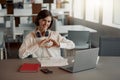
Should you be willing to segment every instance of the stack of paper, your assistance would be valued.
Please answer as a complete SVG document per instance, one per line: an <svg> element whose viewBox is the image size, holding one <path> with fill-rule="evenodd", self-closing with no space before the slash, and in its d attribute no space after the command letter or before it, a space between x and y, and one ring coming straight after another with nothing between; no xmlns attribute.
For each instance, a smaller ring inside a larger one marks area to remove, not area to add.
<svg viewBox="0 0 120 80"><path fill-rule="evenodd" d="M38 60L41 64L42 67L48 67L59 66L63 66L68 65L68 63L67 59L59 58L41 58L43 59L38 58Z"/></svg>

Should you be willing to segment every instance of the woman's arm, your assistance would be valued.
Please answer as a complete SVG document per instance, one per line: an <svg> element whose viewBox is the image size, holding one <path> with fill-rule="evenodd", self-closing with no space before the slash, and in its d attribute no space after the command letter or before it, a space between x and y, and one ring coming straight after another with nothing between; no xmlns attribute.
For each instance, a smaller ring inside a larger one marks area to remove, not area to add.
<svg viewBox="0 0 120 80"><path fill-rule="evenodd" d="M70 40L65 38L66 37L63 37L60 42L60 48L71 49L75 48L75 43L74 45L73 41Z"/></svg>
<svg viewBox="0 0 120 80"><path fill-rule="evenodd" d="M58 37L60 44L60 48L71 49L75 48L75 46L74 42L64 37L59 34L58 33L59 37L59 39Z"/></svg>
<svg viewBox="0 0 120 80"><path fill-rule="evenodd" d="M40 49L39 48L38 44L35 39L32 35L33 34L28 34L24 40L20 48L19 49L19 56L22 60L23 59L36 52L36 50Z"/></svg>

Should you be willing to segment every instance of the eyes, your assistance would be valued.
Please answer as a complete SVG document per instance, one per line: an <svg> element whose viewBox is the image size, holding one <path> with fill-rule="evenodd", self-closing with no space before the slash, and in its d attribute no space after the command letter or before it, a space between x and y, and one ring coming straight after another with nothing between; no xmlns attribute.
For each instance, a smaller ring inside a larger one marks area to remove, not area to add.
<svg viewBox="0 0 120 80"><path fill-rule="evenodd" d="M52 21L52 20L51 16L49 16L45 18L39 20L40 24L47 24L48 25L49 24L50 25Z"/></svg>
<svg viewBox="0 0 120 80"><path fill-rule="evenodd" d="M51 23L51 20L42 19L43 22Z"/></svg>

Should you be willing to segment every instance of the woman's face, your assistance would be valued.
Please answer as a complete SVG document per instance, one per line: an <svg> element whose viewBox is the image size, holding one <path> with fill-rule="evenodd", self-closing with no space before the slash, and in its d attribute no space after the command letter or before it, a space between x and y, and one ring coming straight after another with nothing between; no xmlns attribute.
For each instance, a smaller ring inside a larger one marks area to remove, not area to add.
<svg viewBox="0 0 120 80"><path fill-rule="evenodd" d="M51 23L52 19L51 16L48 16L43 19L40 19L39 22L39 27L38 27L41 32L42 32L46 31L49 27Z"/></svg>

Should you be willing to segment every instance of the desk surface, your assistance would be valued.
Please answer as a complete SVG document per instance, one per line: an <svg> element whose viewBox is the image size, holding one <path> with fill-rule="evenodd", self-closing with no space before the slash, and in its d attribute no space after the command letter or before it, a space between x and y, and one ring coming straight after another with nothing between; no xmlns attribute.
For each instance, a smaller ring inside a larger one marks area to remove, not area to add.
<svg viewBox="0 0 120 80"><path fill-rule="evenodd" d="M58 31L60 33L65 34L63 33L68 33L69 30L80 31L85 31L96 32L98 31L91 28L88 28L88 27L81 25L61 25L63 26L58 26L56 27L56 31Z"/></svg>
<svg viewBox="0 0 120 80"><path fill-rule="evenodd" d="M48 68L53 71L53 74L45 74L41 72L33 73L21 73L17 71L17 70L22 63L27 62L37 62L36 60L32 59L26 59L22 60L18 59L11 59L0 61L0 80L120 80L120 57L100 57L100 61L96 68L94 69L89 70L76 73L70 73L62 70L56 67L54 67Z"/></svg>

